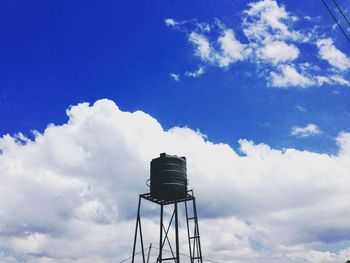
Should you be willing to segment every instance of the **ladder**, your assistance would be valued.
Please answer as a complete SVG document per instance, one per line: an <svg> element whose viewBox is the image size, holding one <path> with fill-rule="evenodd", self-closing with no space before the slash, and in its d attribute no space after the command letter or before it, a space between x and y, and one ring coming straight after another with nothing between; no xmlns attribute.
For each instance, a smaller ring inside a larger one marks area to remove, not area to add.
<svg viewBox="0 0 350 263"><path fill-rule="evenodd" d="M186 216L187 230L189 247L190 257L191 263L201 263L203 262L202 258L202 254L200 241L200 237L198 223L198 218L197 214L195 198L191 189L190 192L192 192L193 199L188 201L185 201L185 208ZM191 210L187 203L188 202L192 203L192 208ZM191 216L189 215L191 211L192 210L192 214Z"/></svg>

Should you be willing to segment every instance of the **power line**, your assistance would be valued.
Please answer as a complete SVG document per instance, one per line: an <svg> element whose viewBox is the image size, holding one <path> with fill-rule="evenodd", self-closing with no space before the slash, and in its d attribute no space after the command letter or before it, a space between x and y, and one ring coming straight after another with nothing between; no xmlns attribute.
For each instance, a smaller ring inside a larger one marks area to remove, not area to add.
<svg viewBox="0 0 350 263"><path fill-rule="evenodd" d="M350 26L350 22L348 18L347 18L345 14L340 7L336 1L337 0L332 0L335 5L342 15L344 19L345 19L349 26Z"/></svg>
<svg viewBox="0 0 350 263"><path fill-rule="evenodd" d="M220 263L220 262L208 259L202 259L203 261L215 263ZM132 258L132 256L129 257L119 262L120 263L126 262L128 260ZM134 255L136 255L140 254L144 251L150 248L151 246L150 244L150 247L145 248L143 251L140 251ZM180 253L180 255L190 258L190 256L186 254ZM172 251L163 248L164 251L170 252ZM159 248L155 246L154 246L151 247L157 249L159 250Z"/></svg>
<svg viewBox="0 0 350 263"><path fill-rule="evenodd" d="M350 39L340 24L337 19L334 15L333 13L327 4L324 0L321 0L328 11L333 18L336 23L342 32L343 34L349 42L350 44Z"/></svg>
<svg viewBox="0 0 350 263"><path fill-rule="evenodd" d="M143 250L142 250L135 254L135 256L142 253L143 252L148 249L150 248L148 247L146 248ZM119 262L120 263L126 262L128 260L132 258L132 256L129 257Z"/></svg>
<svg viewBox="0 0 350 263"><path fill-rule="evenodd" d="M204 261L215 263L220 263L220 262L208 259L201 259ZM180 253L180 255L190 258L190 256L186 254ZM163 248L163 251L171 252L172 251ZM154 246L152 247L159 250L159 248Z"/></svg>

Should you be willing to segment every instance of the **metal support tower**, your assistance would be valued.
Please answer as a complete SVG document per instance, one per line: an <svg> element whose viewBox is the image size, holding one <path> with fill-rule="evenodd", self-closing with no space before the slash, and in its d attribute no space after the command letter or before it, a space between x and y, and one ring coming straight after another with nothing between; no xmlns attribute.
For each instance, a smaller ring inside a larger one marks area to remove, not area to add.
<svg viewBox="0 0 350 263"><path fill-rule="evenodd" d="M152 197L150 193L142 194L139 197L138 209L137 214L135 233L134 239L132 259L132 263L135 263L135 253L138 237L140 237L139 243L140 241L142 252L142 262L146 263L142 233L140 209L141 207L141 200L144 199L160 205L160 219L159 252L157 260L157 263L161 263L167 261L173 261L176 263L180 263L179 229L179 219L178 206L184 202L185 207L185 211L187 231L187 235L189 247L189 255L190 263L202 263L202 255L198 223L195 198L192 190L190 190L185 198L171 201L159 200ZM164 206L173 204L174 210L167 226L164 223ZM163 251L165 243L168 243L172 257L163 258ZM174 220L175 240L172 243L168 235L173 222Z"/></svg>

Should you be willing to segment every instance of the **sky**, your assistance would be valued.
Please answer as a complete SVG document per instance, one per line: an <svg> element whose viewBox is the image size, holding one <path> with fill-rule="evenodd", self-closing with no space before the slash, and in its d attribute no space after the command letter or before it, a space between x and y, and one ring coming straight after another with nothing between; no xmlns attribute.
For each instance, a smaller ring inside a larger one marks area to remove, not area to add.
<svg viewBox="0 0 350 263"><path fill-rule="evenodd" d="M173 1L41 1L3 0L0 6L0 152L0 262L74 263L81 262L120 262L131 254L138 194L148 191L145 181L149 178L149 162L162 152L187 156L190 185L198 198L201 238L204 257L221 262L344 262L350 258L350 206L350 59L350 44L339 29L321 1L281 1L263 0L241 1L218 0L214 1L183 0ZM147 204L143 224L147 242L157 244L158 221L155 207ZM349 27L331 1L326 1L350 37ZM338 3L350 17L350 1L344 0ZM186 229L180 224L183 235Z"/></svg>

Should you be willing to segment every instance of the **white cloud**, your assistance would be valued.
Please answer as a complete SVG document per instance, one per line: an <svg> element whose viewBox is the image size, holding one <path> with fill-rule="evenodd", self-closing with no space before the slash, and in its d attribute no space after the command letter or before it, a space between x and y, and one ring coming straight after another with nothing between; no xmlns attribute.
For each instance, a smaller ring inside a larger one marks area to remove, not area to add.
<svg viewBox="0 0 350 263"><path fill-rule="evenodd" d="M233 30L228 29L223 31L222 35L216 40L220 47L220 50L216 50L204 34L193 32L189 35L189 40L195 47L195 55L199 57L203 61L223 68L227 68L231 64L239 60L244 60L249 56L250 52L245 45L239 42L235 37Z"/></svg>
<svg viewBox="0 0 350 263"><path fill-rule="evenodd" d="M218 63L220 67L226 67L235 62L241 60L241 61L247 59L250 53L250 50L243 44L238 41L235 36L234 31L230 29L226 29L223 33L218 39L218 44L219 42L222 52L222 54L218 54L217 57Z"/></svg>
<svg viewBox="0 0 350 263"><path fill-rule="evenodd" d="M303 88L311 86L315 84L314 80L310 78L307 76L300 74L293 65L282 65L277 69L279 69L279 73L273 72L270 73L270 85L274 87L281 87L283 88L291 86L301 87Z"/></svg>
<svg viewBox="0 0 350 263"><path fill-rule="evenodd" d="M301 112L307 112L306 108L300 105L297 105L296 108L297 109Z"/></svg>
<svg viewBox="0 0 350 263"><path fill-rule="evenodd" d="M276 1L264 0L248 4L249 8L245 12L245 16L243 20L243 32L250 42L249 44L253 47L256 57L257 62L270 63L274 64L276 66L286 62L291 62L297 59L300 53L299 48L294 44L288 42L293 42L298 43L303 42L307 42L308 38L303 34L293 29L293 23L298 20L298 18L288 13L284 6L279 6Z"/></svg>
<svg viewBox="0 0 350 263"><path fill-rule="evenodd" d="M333 75L329 77L331 78L330 79L336 83L337 83L341 85L350 87L350 82L343 77L344 76L338 75Z"/></svg>
<svg viewBox="0 0 350 263"><path fill-rule="evenodd" d="M326 83L329 84L333 85L338 84L343 85L341 86L346 86L350 87L350 82L343 77L343 76L335 74L336 75L324 76L315 76L314 78L317 83L318 86L321 86Z"/></svg>
<svg viewBox="0 0 350 263"><path fill-rule="evenodd" d="M165 24L168 26L174 26L178 24L178 22L171 18L168 18L164 20Z"/></svg>
<svg viewBox="0 0 350 263"><path fill-rule="evenodd" d="M291 131L291 135L298 137L307 137L315 135L322 133L321 132L318 126L314 124L310 123L304 127L293 127Z"/></svg>
<svg viewBox="0 0 350 263"><path fill-rule="evenodd" d="M296 20L286 11L285 6L279 6L277 1L265 0L252 3L248 3L249 9L245 11L246 16L243 21L243 31L246 36L252 41L262 42L266 41L270 42L271 39L278 40L286 40L303 41L307 41L306 37L301 34L300 32L292 30L288 24L289 22L292 23Z"/></svg>
<svg viewBox="0 0 350 263"><path fill-rule="evenodd" d="M189 40L195 47L195 55L199 56L203 61L209 61L210 59L212 50L208 40L207 39L204 35L194 32L192 32L189 36Z"/></svg>
<svg viewBox="0 0 350 263"><path fill-rule="evenodd" d="M284 42L278 41L273 41L264 46L257 51L258 53L259 58L268 61L272 62L274 64L278 64L282 62L289 62L295 60L299 55L299 49L294 45L289 45Z"/></svg>
<svg viewBox="0 0 350 263"><path fill-rule="evenodd" d="M205 72L204 66L203 68L202 66L200 67L196 70L192 72L188 71L185 72L185 75L189 77L193 77L195 78L200 76L204 74Z"/></svg>
<svg viewBox="0 0 350 263"><path fill-rule="evenodd" d="M319 54L322 59L326 60L329 64L338 69L342 71L344 71L350 68L350 58L348 57L334 46L333 41L332 39L328 38L326 39L322 39L318 40L316 44L319 49Z"/></svg>
<svg viewBox="0 0 350 263"><path fill-rule="evenodd" d="M196 26L199 31L209 33L211 30L211 25L206 23L198 23L197 21Z"/></svg>
<svg viewBox="0 0 350 263"><path fill-rule="evenodd" d="M179 80L180 82L180 78L179 74L173 73L168 74L176 81L178 82Z"/></svg>
<svg viewBox="0 0 350 263"><path fill-rule="evenodd" d="M194 54L201 60L201 64L207 64L225 69L240 61L256 64L260 76L265 78L269 87L304 87L321 86L325 84L332 85L350 86L349 82L344 74L334 72L334 68L345 72L350 66L350 59L335 47L330 38L318 40L318 34L316 28L297 30L295 26L299 18L287 11L285 7L276 1L265 0L248 3L248 7L244 12L241 26L243 33L248 41L244 43L237 38L233 29L229 28L217 18L213 26L196 22L194 31L192 30L188 37L189 42L194 46ZM302 51L301 44L316 45L319 50L319 58L326 60L332 67L328 68L328 72L333 72L320 75L321 69L315 62L305 61L300 61ZM175 24L170 19L166 24ZM306 20L311 19L306 16Z"/></svg>
<svg viewBox="0 0 350 263"><path fill-rule="evenodd" d="M346 249L331 253L325 250L329 242L349 241L349 223L350 209L348 205L350 181L350 133L342 133L338 136L339 152L336 156L292 149L276 150L265 144L256 144L247 140L240 140L241 156L227 144L217 144L205 139L200 133L187 128L176 127L165 131L156 120L142 111L122 112L111 100L99 100L92 106L86 103L71 107L67 112L69 119L64 125L49 125L42 134L37 133L35 138L24 143L7 134L0 139L0 249L0 262L41 262L62 263L119 262L131 254L138 194L147 191L145 183L149 176L149 161L161 152L187 156L190 186L195 188L200 219L201 240L206 257L222 262L283 262L288 263L311 262L346 262ZM157 244L158 221L152 212L144 214L143 225L145 243ZM317 251L315 244L323 244L323 251ZM185 229L181 228L182 233L186 236ZM155 207L145 206L152 211Z"/></svg>

